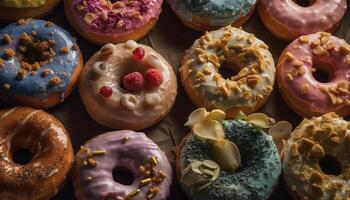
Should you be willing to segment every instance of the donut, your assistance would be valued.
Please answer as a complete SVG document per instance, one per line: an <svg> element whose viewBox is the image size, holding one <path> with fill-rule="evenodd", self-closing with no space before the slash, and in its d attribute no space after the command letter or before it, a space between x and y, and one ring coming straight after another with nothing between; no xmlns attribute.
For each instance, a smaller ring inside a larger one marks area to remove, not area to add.
<svg viewBox="0 0 350 200"><path fill-rule="evenodd" d="M301 116L306 117L318 116L330 112L335 112L342 116L350 114L350 95L349 91L350 71L350 45L343 40L324 32L302 36L291 43L280 56L277 68L277 73L276 77L280 93L289 106L297 113ZM317 71L323 72L328 76L328 80L319 81L313 73Z"/></svg>
<svg viewBox="0 0 350 200"><path fill-rule="evenodd" d="M40 20L32 20L20 20L1 29L0 30L0 100L8 104L23 105L41 109L46 109L52 107L61 102L71 93L80 73L83 64L82 55L74 40L68 32L57 26L51 22Z"/></svg>
<svg viewBox="0 0 350 200"><path fill-rule="evenodd" d="M201 31L214 30L225 26L230 25L237 27L241 27L250 17L253 13L256 4L256 0L224 0L220 1L214 0L197 1L193 0L168 0L169 5L184 25L190 28Z"/></svg>
<svg viewBox="0 0 350 200"><path fill-rule="evenodd" d="M2 200L50 200L62 186L71 167L73 162L74 156L69 136L63 125L53 116L41 110L37 110L27 107L16 107L7 109L0 111L0 182L0 195ZM27 161L23 160L20 162L16 162L16 155L20 156L26 155L24 150L28 151L30 155Z"/></svg>
<svg viewBox="0 0 350 200"><path fill-rule="evenodd" d="M281 172L281 163L278 151L274 142L271 136L266 134L263 130L243 120L224 120L225 116L224 112L219 110L214 110L207 115L205 109L198 109L190 115L188 122L184 125L190 126L192 130L185 138L180 145L177 153L176 166L177 174L181 185L185 193L189 199L198 200L230 200L253 199L266 200L270 197L278 183ZM195 112L197 117L191 117Z"/></svg>
<svg viewBox="0 0 350 200"><path fill-rule="evenodd" d="M283 178L286 187L288 191L294 199L311 199L315 200L328 199L348 199L350 195L350 188L348 182L348 178L350 174L349 160L350 156L348 149L350 148L350 134L349 130L350 124L332 112L319 117L314 117L310 119L304 119L293 132L290 139L284 144L282 155L283 159L282 164Z"/></svg>
<svg viewBox="0 0 350 200"><path fill-rule="evenodd" d="M93 119L99 123L105 126L116 129L139 130L152 126L164 118L171 109L175 101L177 90L177 86L176 77L169 63L159 54L149 47L129 40L127 43L114 44L107 44L100 49L95 55L90 58L83 69L79 84L79 89L81 98L88 112Z"/></svg>
<svg viewBox="0 0 350 200"><path fill-rule="evenodd" d="M54 10L56 6L60 1L61 0L1 0L0 3L0 22L4 23L5 22L15 22L20 19L33 18L41 18L46 16Z"/></svg>
<svg viewBox="0 0 350 200"><path fill-rule="evenodd" d="M180 71L182 84L188 96L197 107L204 107L209 110L217 108L225 111L229 118L235 117L240 110L247 114L254 112L262 106L272 91L275 79L275 68L273 59L271 54L268 50L268 46L253 35L242 30L228 26L215 31L205 33L205 35L198 39L186 53L183 59ZM224 68L230 71L230 78L225 78L221 73Z"/></svg>
<svg viewBox="0 0 350 200"><path fill-rule="evenodd" d="M155 26L161 11L163 0L149 0L137 1L121 0L117 1L95 0L64 0L64 6L66 15L72 27L86 39L96 44L116 43L125 42L129 40L138 40L146 36L151 29Z"/></svg>
<svg viewBox="0 0 350 200"><path fill-rule="evenodd" d="M347 6L347 0L307 0L305 5L297 2L302 2L304 1L290 0L261 0L258 5L258 11L265 26L273 35L282 40L291 41L303 35L305 35L323 31L331 33L335 31L346 12Z"/></svg>
<svg viewBox="0 0 350 200"><path fill-rule="evenodd" d="M169 194L169 190L172 179L172 170L167 158L160 148L142 132L138 132L124 130L120 131L109 132L98 136L90 140L83 145L77 154L73 170L73 184L76 196L78 200L107 200L111 199L122 200L126 199L139 200L149 199L156 200L165 200Z"/></svg>

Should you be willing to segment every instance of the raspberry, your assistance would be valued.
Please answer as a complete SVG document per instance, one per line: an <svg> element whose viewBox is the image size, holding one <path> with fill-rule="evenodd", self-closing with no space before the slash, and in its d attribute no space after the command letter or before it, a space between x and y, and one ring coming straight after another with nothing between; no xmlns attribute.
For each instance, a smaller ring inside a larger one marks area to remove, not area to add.
<svg viewBox="0 0 350 200"><path fill-rule="evenodd" d="M99 93L100 91L100 94L107 98L108 97L112 96L113 91L111 87L107 86L103 86L102 88L101 86Z"/></svg>
<svg viewBox="0 0 350 200"><path fill-rule="evenodd" d="M141 73L139 72L132 72L132 73L125 75L122 80L123 82L123 87L128 90L134 92L138 92L142 90L144 86L144 79Z"/></svg>
<svg viewBox="0 0 350 200"><path fill-rule="evenodd" d="M135 59L135 60L139 61L143 59L145 54L145 52L143 48L141 47L136 48L133 52L132 52Z"/></svg>
<svg viewBox="0 0 350 200"><path fill-rule="evenodd" d="M149 69L144 73L144 77L146 82L146 85L148 89L152 89L157 87L160 86L163 80L162 74L161 74L159 70L152 68L150 69Z"/></svg>

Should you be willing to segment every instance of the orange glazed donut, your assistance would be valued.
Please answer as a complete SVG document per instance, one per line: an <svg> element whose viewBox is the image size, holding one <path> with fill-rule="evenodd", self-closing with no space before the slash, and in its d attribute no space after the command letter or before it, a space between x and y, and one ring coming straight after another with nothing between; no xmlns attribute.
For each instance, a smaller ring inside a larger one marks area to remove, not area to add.
<svg viewBox="0 0 350 200"><path fill-rule="evenodd" d="M53 11L56 6L59 2L61 0L24 0L26 1L20 0L0 0L0 22L12 22L16 21L20 19L33 18L39 18L44 17Z"/></svg>
<svg viewBox="0 0 350 200"><path fill-rule="evenodd" d="M277 70L277 81L281 95L293 110L303 117L319 116L329 112L336 112L339 116L344 116L350 113L350 94L349 90L350 70L350 45L343 40L333 36L328 33L321 32L309 35L302 36L290 44L283 52L279 60ZM323 71L328 74L329 80L326 84L315 79L312 73L317 70Z"/></svg>
<svg viewBox="0 0 350 200"><path fill-rule="evenodd" d="M51 115L41 110L36 110L26 107L14 107L16 108L0 110L0 194L1 200L47 200L54 196L60 188L65 180L66 176L70 169L74 158L72 147L69 136L64 127L58 120ZM16 162L16 154L23 150L29 151L31 155L30 161L20 163Z"/></svg>
<svg viewBox="0 0 350 200"><path fill-rule="evenodd" d="M258 6L258 11L264 24L269 30L272 33L277 37L284 40L290 41L295 39L302 35L315 33L321 31L334 32L345 13L347 8L347 0L307 0L309 6L305 7L298 5L297 0L261 0Z"/></svg>
<svg viewBox="0 0 350 200"><path fill-rule="evenodd" d="M79 84L79 88L81 99L90 115L94 120L103 125L115 129L140 130L151 126L161 120L171 109L174 103L177 92L177 86L176 77L171 66L163 57L148 46L142 45L131 40L127 42L115 45L111 44L107 44L89 60L83 69Z"/></svg>

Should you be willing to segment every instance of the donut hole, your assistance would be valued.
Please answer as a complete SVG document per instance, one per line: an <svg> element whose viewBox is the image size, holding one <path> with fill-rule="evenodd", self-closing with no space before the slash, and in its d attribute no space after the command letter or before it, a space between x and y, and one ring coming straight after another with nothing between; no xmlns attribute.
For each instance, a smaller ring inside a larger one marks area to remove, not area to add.
<svg viewBox="0 0 350 200"><path fill-rule="evenodd" d="M336 158L333 156L329 155L325 155L319 162L319 166L320 166L322 171L326 174L330 175L334 175L336 176L340 175L342 171L342 167L340 161Z"/></svg>
<svg viewBox="0 0 350 200"><path fill-rule="evenodd" d="M50 132L46 132L46 136L41 134L46 131L41 129L39 124L31 123L27 123L13 138L11 141L10 150L12 158L10 157L15 164L24 165L34 161L34 159L42 158L44 156L44 152L50 151L52 145L50 141L47 136Z"/></svg>
<svg viewBox="0 0 350 200"><path fill-rule="evenodd" d="M331 82L334 76L334 72L332 70L332 63L319 61L314 61L313 67L313 71L312 74L315 80L316 80L321 83L327 83Z"/></svg>
<svg viewBox="0 0 350 200"><path fill-rule="evenodd" d="M230 79L232 77L237 75L239 71L233 70L234 66L233 68L231 64L231 67L225 67L225 65L222 65L222 67L220 67L218 73L222 75L221 76L225 79Z"/></svg>
<svg viewBox="0 0 350 200"><path fill-rule="evenodd" d="M41 38L35 32L33 33L27 33L25 32L20 35L19 40L19 41L16 47L17 51L16 55L21 64L21 67L27 70L28 71L34 70L40 66L49 63L56 54L53 48L56 45L54 40L49 40Z"/></svg>
<svg viewBox="0 0 350 200"><path fill-rule="evenodd" d="M112 3L115 3L119 1L120 0L108 0Z"/></svg>
<svg viewBox="0 0 350 200"><path fill-rule="evenodd" d="M296 4L302 7L309 7L313 5L314 4L316 0L293 0Z"/></svg>
<svg viewBox="0 0 350 200"><path fill-rule="evenodd" d="M124 89L126 93L127 92L129 91L124 87L123 82L123 77L129 74L134 72L138 72L142 74L143 74L149 69L153 67L151 66L146 65L142 62L136 61L135 59L131 58L127 59L123 59L120 64L122 66L127 66L119 69L122 70L119 72L121 75L118 81L120 88Z"/></svg>
<svg viewBox="0 0 350 200"><path fill-rule="evenodd" d="M123 185L131 185L134 181L135 180L133 172L129 169L123 166L118 166L114 168L112 172L113 178L114 181Z"/></svg>
<svg viewBox="0 0 350 200"><path fill-rule="evenodd" d="M27 164L32 160L33 156L33 155L29 149L24 149L20 148L22 149L17 149L13 154L12 152L13 162L19 165L23 165Z"/></svg>

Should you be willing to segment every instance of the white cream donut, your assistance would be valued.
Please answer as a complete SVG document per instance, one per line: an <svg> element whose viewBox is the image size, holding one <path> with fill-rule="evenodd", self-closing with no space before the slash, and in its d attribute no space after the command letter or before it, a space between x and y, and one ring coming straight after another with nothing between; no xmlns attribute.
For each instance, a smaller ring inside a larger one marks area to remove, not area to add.
<svg viewBox="0 0 350 200"><path fill-rule="evenodd" d="M260 108L271 93L275 80L275 68L273 59L267 45L252 34L239 29L228 26L215 31L208 32L194 43L192 47L186 52L180 72L182 83L188 95L197 107L204 107L208 109L220 109L225 111L228 117L234 117L240 109L247 114L251 113ZM239 73L226 80L219 72L220 67L225 67Z"/></svg>
<svg viewBox="0 0 350 200"><path fill-rule="evenodd" d="M169 63L159 54L149 47L144 45L139 44L134 41L128 41L127 43L115 44L107 44L100 49L87 63L84 68L80 80L79 89L82 100L92 118L99 123L111 128L122 129L140 130L151 126L161 120L170 110L174 103L177 92L177 86L176 77ZM150 68L154 68L160 71L163 77L163 81L160 86L152 90L144 90L140 92L129 92L120 85L123 76L134 71L144 72ZM133 51L138 47L142 47L145 51L144 57L140 62L133 59ZM100 89L106 85L113 91L110 97L106 97L100 94Z"/></svg>

